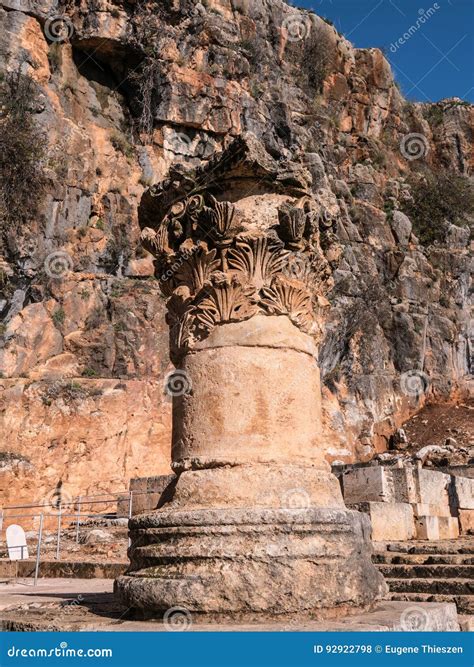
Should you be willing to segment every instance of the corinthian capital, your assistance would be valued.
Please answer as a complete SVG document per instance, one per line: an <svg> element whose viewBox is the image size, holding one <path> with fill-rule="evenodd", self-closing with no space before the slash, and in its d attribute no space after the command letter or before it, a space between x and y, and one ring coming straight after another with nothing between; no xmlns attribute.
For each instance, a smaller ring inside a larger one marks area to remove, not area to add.
<svg viewBox="0 0 474 667"><path fill-rule="evenodd" d="M304 332L314 336L318 336L318 301L328 270L319 245L319 209L303 187L283 185L278 177L278 164L253 144L244 151L241 140L205 168L192 173L173 172L170 179L156 186L145 194L140 208L143 246L155 256L156 277L160 280L163 294L167 299L171 332L171 348L173 359L178 360L199 341L207 337L214 327L259 316L276 315L288 318ZM253 184L250 174L255 174Z"/></svg>

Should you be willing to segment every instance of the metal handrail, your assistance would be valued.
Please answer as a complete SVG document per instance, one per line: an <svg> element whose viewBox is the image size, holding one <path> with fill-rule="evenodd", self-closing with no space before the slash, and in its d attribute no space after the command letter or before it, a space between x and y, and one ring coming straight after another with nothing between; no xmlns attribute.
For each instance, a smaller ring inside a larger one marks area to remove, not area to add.
<svg viewBox="0 0 474 667"><path fill-rule="evenodd" d="M53 517L57 519L59 512L54 512L56 513L27 514L21 514L9 515L3 518L11 519L9 518L35 518L41 516L41 514L45 517ZM82 513L80 515L81 518L95 518L93 517L102 518L110 518L110 514L104 514L96 513L92 514ZM62 517L77 517L77 513L70 514L62 513L61 514ZM124 518L129 518L127 517L121 517Z"/></svg>
<svg viewBox="0 0 474 667"><path fill-rule="evenodd" d="M0 511L0 532L3 528L4 519L23 518L33 519L40 517L37 546L36 550L34 583L36 587L39 572L44 525L44 518L57 518L56 559L59 560L62 522L62 518L76 518L76 527L75 541L79 544L79 532L82 518L93 519L110 518L110 513L81 513L81 505L111 504L115 502L128 500L128 518L132 518L133 498L140 495L156 494L156 491L130 491L99 494L88 496L79 496L73 501L62 502L58 493L58 500L57 511L28 514L23 513L17 514L6 514L8 510L46 508L52 503L16 505L3 507ZM63 508L71 506L77 507L77 511L73 513L62 512ZM93 498L108 498L103 500L89 500ZM131 543L130 537L128 541L129 547Z"/></svg>
<svg viewBox="0 0 474 667"><path fill-rule="evenodd" d="M155 491L126 491L124 492L119 492L112 494L102 494L91 496L78 496L76 500L61 502L62 506L82 504L104 504L113 502L120 496L129 496L132 492L134 496L139 495L147 495L153 493L158 493ZM3 511L13 509L38 508L46 507L52 503L43 503L39 504L32 504L8 506L3 507ZM107 495L113 496L108 500L104 500L100 501L96 500L91 501L82 499L87 498L94 498L103 497Z"/></svg>

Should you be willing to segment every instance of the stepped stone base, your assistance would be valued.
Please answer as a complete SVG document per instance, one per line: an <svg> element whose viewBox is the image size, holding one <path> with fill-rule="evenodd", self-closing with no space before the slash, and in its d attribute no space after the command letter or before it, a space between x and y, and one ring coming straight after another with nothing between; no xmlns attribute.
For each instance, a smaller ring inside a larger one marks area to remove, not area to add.
<svg viewBox="0 0 474 667"><path fill-rule="evenodd" d="M382 550L378 550L374 557L377 566L385 578L390 590L389 599L398 601L411 602L415 605L421 602L455 603L459 614L473 615L474 608L474 539L461 537L454 540L444 540L437 542L410 542L389 544Z"/></svg>
<svg viewBox="0 0 474 667"><path fill-rule="evenodd" d="M470 615L474 615L474 603L471 595L438 594L428 593L418 593L394 592L389 594L390 601L401 601L405 603L409 603L413 606L418 606L418 604L431 604L435 602L441 604L455 604L459 614Z"/></svg>
<svg viewBox="0 0 474 667"><path fill-rule="evenodd" d="M451 604L427 603L414 604L405 602L385 601L377 604L372 611L356 613L334 620L323 618L317 621L297 614L291 619L283 619L257 623L234 623L221 620L213 624L194 616L189 617L191 623L183 629L190 631L239 632L277 632L281 631L304 632L332 632L409 631L414 628L423 631L459 631L460 627L455 606ZM0 613L0 631L38 631L45 630L66 631L71 630L78 631L153 632L168 631L170 627L160 621L145 621L127 620L122 615L119 625L115 618L106 618L111 607L94 600L88 600L88 606L92 607L97 616L91 620L91 614L80 607L73 610L74 617L64 614L63 607L56 611L50 607L46 610L38 610ZM463 617L463 629L468 630L470 626L468 617Z"/></svg>
<svg viewBox="0 0 474 667"><path fill-rule="evenodd" d="M116 581L115 591L126 606L141 613L145 617L158 616L172 607L181 606L195 614L266 614L279 615L336 609L363 608L385 594L387 589L382 576L371 563L370 523L365 515L344 509L232 509L222 510L160 511L131 519L130 532L133 546L130 551L131 565L127 574Z"/></svg>

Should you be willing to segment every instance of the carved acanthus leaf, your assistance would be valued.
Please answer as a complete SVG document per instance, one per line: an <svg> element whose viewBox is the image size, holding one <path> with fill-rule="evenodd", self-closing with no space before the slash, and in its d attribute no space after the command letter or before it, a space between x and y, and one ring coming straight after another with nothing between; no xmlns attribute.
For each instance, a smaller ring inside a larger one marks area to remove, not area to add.
<svg viewBox="0 0 474 667"><path fill-rule="evenodd" d="M208 252L202 247L197 247L192 254L182 265L176 272L176 281L185 284L190 288L191 292L195 294L201 290L204 286L210 284L210 280L214 272L220 268L220 260L216 258L217 251L214 249Z"/></svg>
<svg viewBox="0 0 474 667"><path fill-rule="evenodd" d="M200 213L198 221L204 232L213 240L217 243L230 242L228 235L235 213L235 208L230 202L219 202L210 194L208 198L210 206L205 206Z"/></svg>
<svg viewBox="0 0 474 667"><path fill-rule="evenodd" d="M151 228L146 227L142 230L140 238L141 242L145 249L156 257L160 257L170 251L168 243L168 232L166 224L161 224L156 231Z"/></svg>
<svg viewBox="0 0 474 667"><path fill-rule="evenodd" d="M265 237L252 237L254 238L237 240L236 244L236 248L229 251L228 261L230 269L243 275L245 281L254 285L258 291L265 285L269 285L274 277L281 272L285 264L288 253L279 246Z"/></svg>
<svg viewBox="0 0 474 667"><path fill-rule="evenodd" d="M227 322L236 322L250 318L257 313L258 309L253 298L254 292L253 288L245 288L240 284L233 282L227 282L214 286L210 291L207 297L203 298L198 304L196 308L196 318L202 328L208 331L212 330L216 324Z"/></svg>
<svg viewBox="0 0 474 667"><path fill-rule="evenodd" d="M273 281L272 286L263 288L261 292L261 304L270 314L281 315L288 315L295 325L307 332L313 332L315 327L315 322L313 312L311 295L309 291L303 287L295 285L281 277L279 277Z"/></svg>
<svg viewBox="0 0 474 667"><path fill-rule="evenodd" d="M186 201L186 207L185 214L195 221L199 213L203 210L205 203L204 197L200 194L190 195Z"/></svg>
<svg viewBox="0 0 474 667"><path fill-rule="evenodd" d="M160 277L160 289L163 296L167 299L171 297L176 287L176 284L173 271L172 269L168 269L165 267Z"/></svg>
<svg viewBox="0 0 474 667"><path fill-rule="evenodd" d="M305 231L308 214L301 208L295 207L288 204L285 204L278 209L279 223L279 236L289 248L298 250L304 248L303 237Z"/></svg>
<svg viewBox="0 0 474 667"><path fill-rule="evenodd" d="M305 253L299 252L297 253L291 253L288 257L283 270L283 275L284 275L291 280L296 280L301 282L308 286L314 285L314 273L312 269L308 255Z"/></svg>
<svg viewBox="0 0 474 667"><path fill-rule="evenodd" d="M177 351L181 351L189 349L191 342L193 339L194 313L194 308L190 308L174 325L170 330L173 343L173 349Z"/></svg>

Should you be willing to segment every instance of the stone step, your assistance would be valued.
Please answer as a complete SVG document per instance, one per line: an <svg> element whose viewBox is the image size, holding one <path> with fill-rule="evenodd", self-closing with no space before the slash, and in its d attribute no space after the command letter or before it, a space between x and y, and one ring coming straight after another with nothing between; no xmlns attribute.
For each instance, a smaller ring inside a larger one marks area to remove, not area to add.
<svg viewBox="0 0 474 667"><path fill-rule="evenodd" d="M452 595L463 595L467 596L474 593L474 582L470 579L444 579L434 578L430 579L416 578L388 578L386 581L389 586L390 592L403 593L443 594Z"/></svg>
<svg viewBox="0 0 474 667"><path fill-rule="evenodd" d="M53 560L49 561L45 560L40 562L39 573L40 578L96 579L114 579L123 574L128 567L128 563L122 562L106 562L58 561ZM0 578L7 578L9 579L17 577L22 578L34 577L35 571L35 560L27 560L12 562L7 559L0 559Z"/></svg>
<svg viewBox="0 0 474 667"><path fill-rule="evenodd" d="M422 593L404 593L392 592L388 594L388 599L396 601L419 602L447 602L456 603L458 614L463 614L470 615L474 614L474 596L470 595L437 595Z"/></svg>
<svg viewBox="0 0 474 667"><path fill-rule="evenodd" d="M474 554L474 539L464 540L445 540L430 542L425 541L419 542L410 541L389 543L386 546L387 551L392 552L415 554Z"/></svg>
<svg viewBox="0 0 474 667"><path fill-rule="evenodd" d="M292 619L279 614L258 618L254 615L247 619L241 615L219 615L213 618L193 613L192 622L186 629L192 632L216 631L216 627L223 632L280 632L285 630L307 632L400 632L405 610L410 611L411 602L383 601L379 602L370 610L340 615L333 619L312 620L307 614L298 614ZM30 608L19 611L15 609L8 609L0 613L0 632L83 631L103 632L117 630L133 633L151 631L155 633L167 632L167 625L160 619L139 620L128 617L126 608L120 606L116 597L103 593L99 595L90 595L83 604L72 607L70 614L64 612L64 607L54 603L54 598L49 602L47 616L44 611ZM440 604L432 603L425 605L418 603L418 611L426 617L425 632L459 631L459 624L455 606L451 604ZM130 641L136 640L136 636L130 636Z"/></svg>
<svg viewBox="0 0 474 667"><path fill-rule="evenodd" d="M474 565L474 556L462 554L423 554L411 553L389 552L381 552L373 554L373 563L378 564L445 564Z"/></svg>
<svg viewBox="0 0 474 667"><path fill-rule="evenodd" d="M474 581L474 566L470 565L432 564L434 565L422 564L377 564L378 570L387 578L408 578L412 579L425 578L443 579L462 578Z"/></svg>

